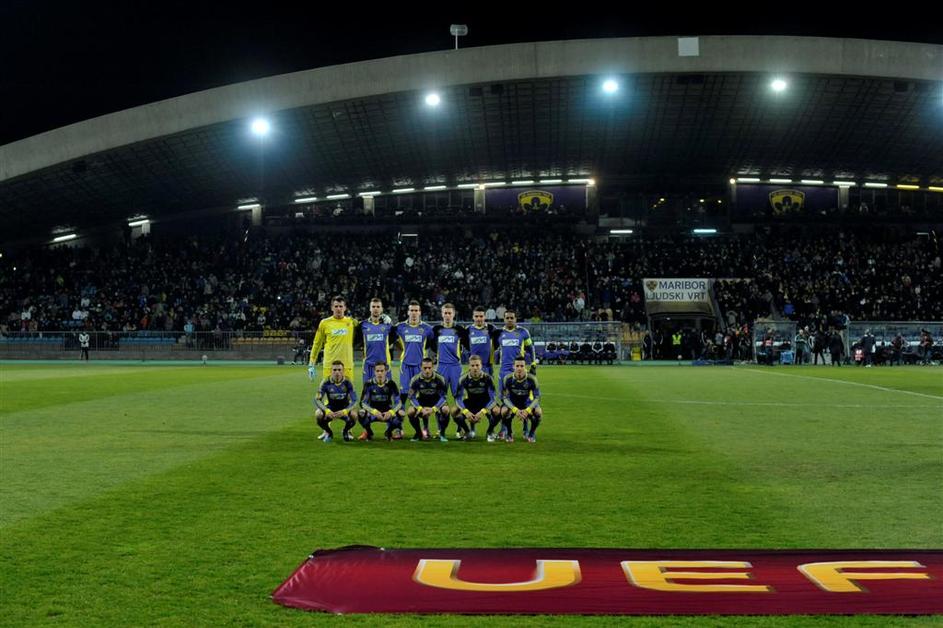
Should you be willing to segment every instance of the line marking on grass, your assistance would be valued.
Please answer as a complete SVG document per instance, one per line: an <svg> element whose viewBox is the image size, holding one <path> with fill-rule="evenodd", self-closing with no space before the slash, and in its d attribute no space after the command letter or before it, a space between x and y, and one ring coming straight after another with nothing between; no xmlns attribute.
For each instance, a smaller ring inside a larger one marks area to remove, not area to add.
<svg viewBox="0 0 943 628"><path fill-rule="evenodd" d="M863 387L888 392L904 394L943 401L943 396L932 395L923 393L884 387L876 385L821 377L814 377L788 373L784 373L745 368L737 369L737 370L768 375L775 375L798 378L822 382L828 382Z"/></svg>
<svg viewBox="0 0 943 628"><path fill-rule="evenodd" d="M821 408L825 407L844 408L879 408L898 409L905 408L910 409L939 408L939 405L915 405L909 404L905 405L895 404L837 404L790 402L758 402L736 401L689 400L667 399L642 399L607 397L574 394L554 392L548 393L544 391L543 395L567 397L617 402L625 402L638 401L648 403L736 406L771 406L810 407Z"/></svg>

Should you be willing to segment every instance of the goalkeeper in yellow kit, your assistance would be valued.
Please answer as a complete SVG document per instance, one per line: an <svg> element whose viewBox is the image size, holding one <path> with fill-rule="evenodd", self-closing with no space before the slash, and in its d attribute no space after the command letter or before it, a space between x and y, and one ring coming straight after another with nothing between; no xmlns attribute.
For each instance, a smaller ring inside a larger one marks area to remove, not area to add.
<svg viewBox="0 0 943 628"><path fill-rule="evenodd" d="M353 380L353 347L354 331L356 323L351 317L346 316L346 300L341 296L335 296L332 300L332 316L321 320L317 328L309 360L308 375L313 382L315 375L315 366L318 355L323 347L324 352L322 380L328 379L331 375L331 364L335 361L339 361L343 364L345 376L349 379Z"/></svg>

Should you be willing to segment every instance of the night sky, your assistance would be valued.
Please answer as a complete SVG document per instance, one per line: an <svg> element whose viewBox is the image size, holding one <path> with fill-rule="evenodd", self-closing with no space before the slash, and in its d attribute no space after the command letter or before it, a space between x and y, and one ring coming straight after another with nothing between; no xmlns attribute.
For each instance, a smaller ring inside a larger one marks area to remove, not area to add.
<svg viewBox="0 0 943 628"><path fill-rule="evenodd" d="M875 13L861 23L825 18L787 4L768 16L726 8L694 15L678 6L662 4L668 17L592 12L580 5L580 13L566 12L549 3L527 13L507 14L508 3L496 4L486 10L458 10L424 9L405 3L396 3L400 10L380 12L364 3L338 3L325 14L324 3L307 2L305 8L269 2L254 5L165 2L56 2L0 0L0 145L78 121L167 98L255 78L335 64L396 55L448 49L453 43L447 29L451 23L467 23L470 35L462 40L463 47L530 41L596 37L731 34L837 36L943 43L943 29L933 20L879 18Z"/></svg>

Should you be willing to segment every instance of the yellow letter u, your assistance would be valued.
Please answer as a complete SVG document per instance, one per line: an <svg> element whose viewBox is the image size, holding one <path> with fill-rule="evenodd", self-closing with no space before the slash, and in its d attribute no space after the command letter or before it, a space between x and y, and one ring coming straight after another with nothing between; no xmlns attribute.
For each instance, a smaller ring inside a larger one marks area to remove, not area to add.
<svg viewBox="0 0 943 628"><path fill-rule="evenodd" d="M506 583L478 583L461 580L457 576L461 561L454 560L421 559L414 574L414 580L423 585L453 590L489 592L515 592L534 591L566 587L579 583L581 579L579 562L574 560L537 560L534 577L529 581Z"/></svg>

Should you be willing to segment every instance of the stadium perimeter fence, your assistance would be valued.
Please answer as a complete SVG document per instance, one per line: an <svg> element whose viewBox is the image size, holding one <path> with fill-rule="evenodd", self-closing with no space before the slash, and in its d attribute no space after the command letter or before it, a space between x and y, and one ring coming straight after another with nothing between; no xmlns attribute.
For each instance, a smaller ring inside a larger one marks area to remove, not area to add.
<svg viewBox="0 0 943 628"><path fill-rule="evenodd" d="M903 341L900 362L904 364L913 364L928 361L943 361L943 321L851 321L845 329L840 331L844 349L843 358L845 362L861 362L860 349L862 339L868 331L875 337L874 354L877 363L890 363L895 356L891 347L892 340L900 333ZM796 359L794 342L799 326L793 321L756 321L753 326L754 361L763 364L791 363ZM922 331L928 331L935 342L928 351L920 345ZM772 343L767 343L767 335L772 330ZM825 352L832 359L827 346Z"/></svg>
<svg viewBox="0 0 943 628"><path fill-rule="evenodd" d="M299 331L269 330L261 332L215 332L147 331L109 332L68 330L70 331L8 332L0 335L0 359L75 359L81 355L80 334L87 333L89 337L89 352L97 359L156 360L194 360L206 355L212 359L250 360L307 359L314 335L314 330ZM529 331L540 355L549 344L579 344L610 343L615 346L617 359L626 360L631 358L632 347L640 343L640 336L623 323L614 321L594 322L557 322L524 323L520 325Z"/></svg>

